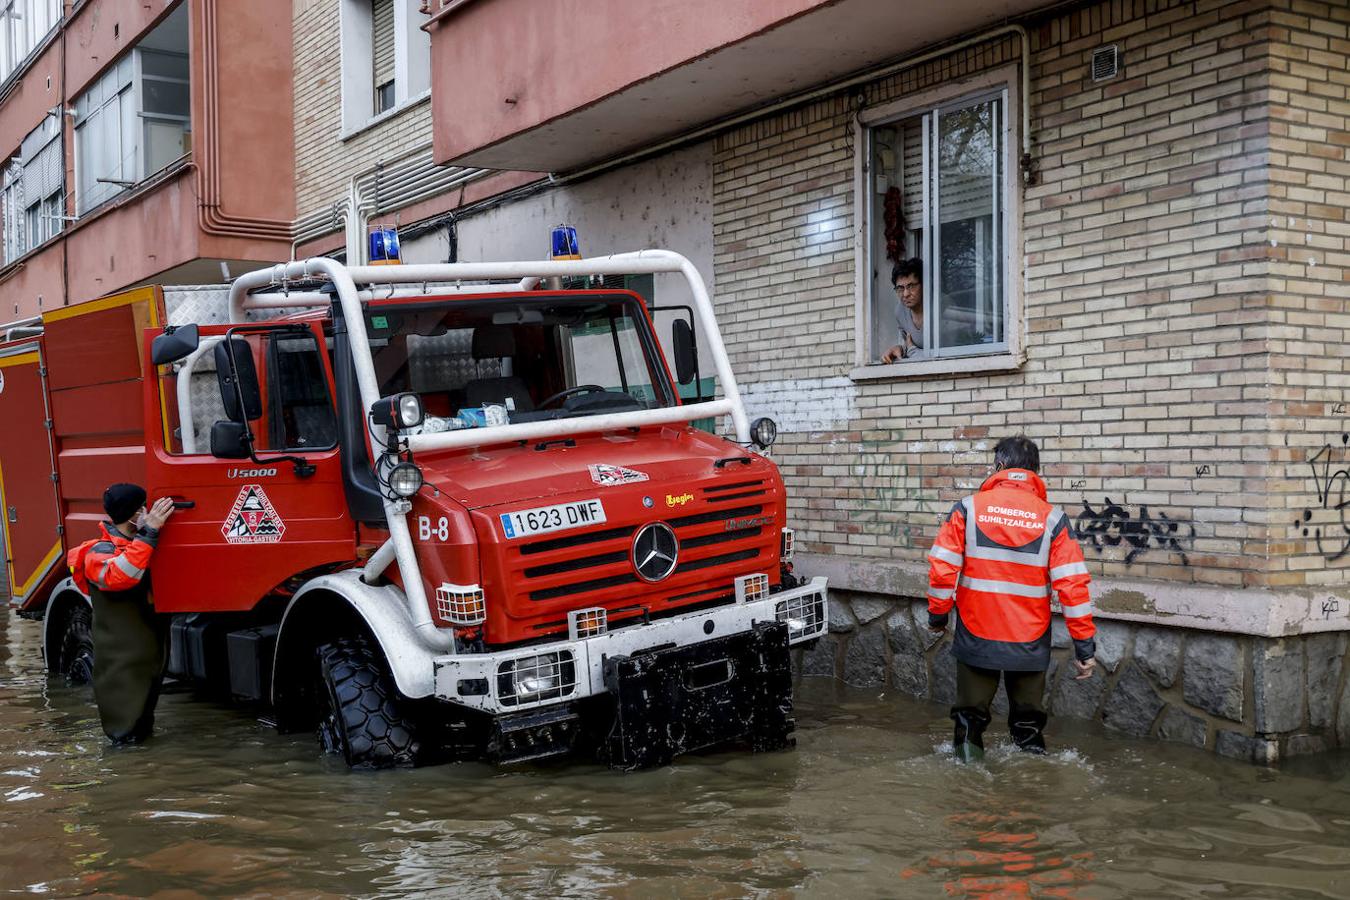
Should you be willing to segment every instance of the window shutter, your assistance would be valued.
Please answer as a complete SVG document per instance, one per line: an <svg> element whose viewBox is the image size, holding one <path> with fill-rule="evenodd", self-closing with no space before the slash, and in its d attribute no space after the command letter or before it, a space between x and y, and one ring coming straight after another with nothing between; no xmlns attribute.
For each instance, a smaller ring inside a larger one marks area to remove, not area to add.
<svg viewBox="0 0 1350 900"><path fill-rule="evenodd" d="M39 128L34 130L23 142L21 154L24 160L22 179L23 183L22 191L26 202L31 205L61 191L64 178L64 170L58 120L49 116Z"/></svg>
<svg viewBox="0 0 1350 900"><path fill-rule="evenodd" d="M394 0L373 0L372 10L373 18L373 62L374 86L377 88L393 79L395 66L395 19Z"/></svg>

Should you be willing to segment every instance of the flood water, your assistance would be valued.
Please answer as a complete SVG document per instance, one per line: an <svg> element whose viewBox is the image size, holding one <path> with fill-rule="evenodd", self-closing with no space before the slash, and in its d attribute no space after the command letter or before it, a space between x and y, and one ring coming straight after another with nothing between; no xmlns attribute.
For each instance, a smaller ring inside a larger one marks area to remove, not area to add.
<svg viewBox="0 0 1350 900"><path fill-rule="evenodd" d="M1350 897L1350 758L1331 756L1270 771L1173 746L1116 738L1081 724L1051 721L1052 756L1036 759L993 748L986 766L960 766L944 756L949 725L942 707L808 679L798 688L798 749L767 755L721 753L686 758L662 770L624 774L577 762L503 771L478 763L356 775L319 755L312 737L277 735L245 712L172 691L160 700L157 737L144 747L113 750L105 745L89 691L46 681L37 652L40 624L5 616L0 626L0 891L41 895L286 896L821 896Z"/></svg>

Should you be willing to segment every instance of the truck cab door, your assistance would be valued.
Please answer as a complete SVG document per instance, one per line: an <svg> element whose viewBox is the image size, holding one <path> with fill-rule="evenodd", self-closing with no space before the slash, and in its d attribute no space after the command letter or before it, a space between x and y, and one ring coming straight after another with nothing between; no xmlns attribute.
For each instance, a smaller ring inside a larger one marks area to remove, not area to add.
<svg viewBox="0 0 1350 900"><path fill-rule="evenodd" d="M338 446L338 425L333 399L333 373L320 324L249 326L232 337L236 347L246 348L257 374L259 405L248 410L256 458L219 458L211 453L211 431L216 422L228 422L224 392L217 368L217 350L230 326L202 326L199 350L183 360L158 367L158 378L147 378L147 489L150 499L169 495L178 507L161 533L150 571L155 605L162 612L246 610L297 575L342 567L355 558L356 531L344 497ZM151 359L149 344L158 332L147 330L147 360Z"/></svg>

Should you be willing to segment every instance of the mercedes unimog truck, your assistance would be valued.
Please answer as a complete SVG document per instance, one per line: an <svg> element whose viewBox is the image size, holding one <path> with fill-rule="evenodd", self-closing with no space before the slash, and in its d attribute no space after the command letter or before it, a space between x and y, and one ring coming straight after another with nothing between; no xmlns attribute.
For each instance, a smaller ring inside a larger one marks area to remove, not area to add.
<svg viewBox="0 0 1350 900"><path fill-rule="evenodd" d="M280 265L236 278L213 317L173 288L146 288L56 310L0 333L0 411L9 432L0 449L0 484L12 602L23 614L43 616L45 662L53 674L85 681L94 665L89 602L65 569L65 550L97 534L102 488L129 480L175 502L151 566L153 605L171 620L169 674L219 695L257 704L282 731L315 730L323 747L359 768L478 758L507 763L585 752L623 769L662 765L681 753L722 744L772 751L793 744L789 649L826 632L826 580L794 574L783 480L765 452L774 439L771 420L748 421L703 281L688 259L667 251L645 251L591 260L351 267L323 258ZM694 302L674 312L669 364L643 299L606 276L682 274ZM699 352L713 365L721 398L681 400L681 388L696 381ZM691 424L730 422L726 438Z"/></svg>

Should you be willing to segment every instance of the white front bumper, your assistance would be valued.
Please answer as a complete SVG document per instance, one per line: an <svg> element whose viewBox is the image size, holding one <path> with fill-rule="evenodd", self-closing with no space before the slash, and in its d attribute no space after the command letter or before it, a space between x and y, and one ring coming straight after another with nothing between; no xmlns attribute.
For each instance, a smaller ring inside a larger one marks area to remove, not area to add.
<svg viewBox="0 0 1350 900"><path fill-rule="evenodd" d="M757 601L728 605L630 626L588 638L559 641L505 652L438 656L433 660L435 697L492 713L508 713L568 702L605 692L602 664L606 656L629 655L652 648L668 646L681 647L749 631L759 622L789 621L790 643L796 644L821 636L828 630L828 605L826 577L817 577L802 586L774 594ZM563 659L570 653L572 677L538 699L499 694L499 675L508 663L556 653Z"/></svg>

